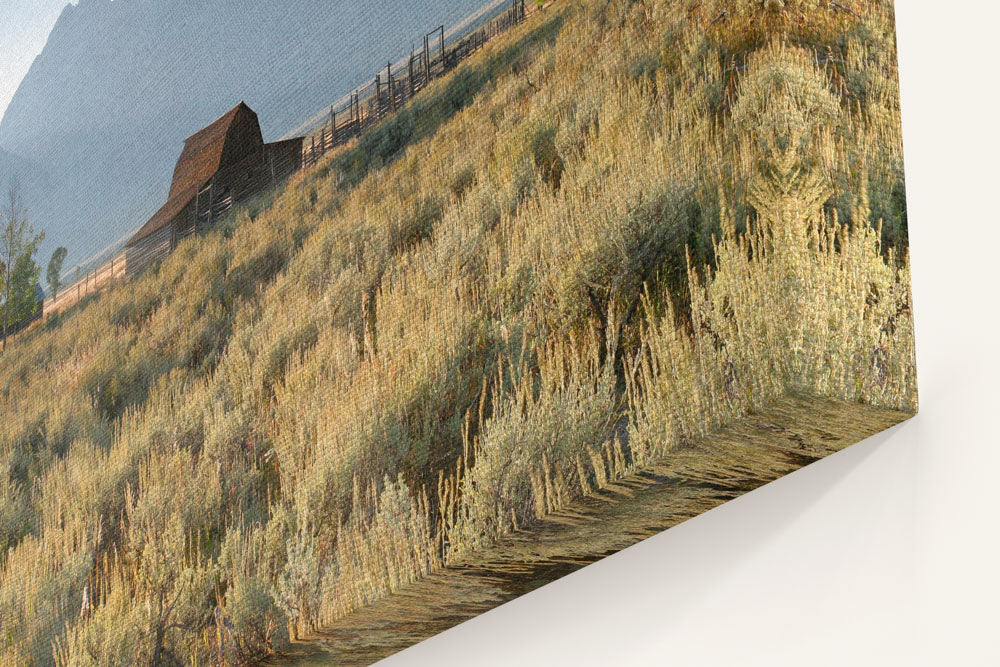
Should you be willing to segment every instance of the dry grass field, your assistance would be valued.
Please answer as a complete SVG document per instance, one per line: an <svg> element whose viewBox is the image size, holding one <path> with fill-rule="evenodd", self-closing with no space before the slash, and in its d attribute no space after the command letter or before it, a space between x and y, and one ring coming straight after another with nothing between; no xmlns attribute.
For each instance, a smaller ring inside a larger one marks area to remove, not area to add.
<svg viewBox="0 0 1000 667"><path fill-rule="evenodd" d="M89 298L12 341L0 359L0 662L7 664L243 664L261 662L288 643L544 519L575 501L789 395L815 396L911 413L917 410L894 24L891 1L747 0L566 0L552 3L429 86L397 114L273 192L182 243L176 252L125 284Z"/></svg>

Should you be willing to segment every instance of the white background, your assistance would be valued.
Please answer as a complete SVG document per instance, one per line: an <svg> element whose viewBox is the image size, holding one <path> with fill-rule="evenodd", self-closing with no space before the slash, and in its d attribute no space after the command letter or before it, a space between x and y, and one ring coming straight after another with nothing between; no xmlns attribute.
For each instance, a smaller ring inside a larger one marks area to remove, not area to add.
<svg viewBox="0 0 1000 667"><path fill-rule="evenodd" d="M1000 444L996 416L1000 406L998 347L1000 328L1000 167L1000 12L990 1L897 0L921 412L916 418L392 657L385 666L531 665L853 665L1000 665Z"/></svg>

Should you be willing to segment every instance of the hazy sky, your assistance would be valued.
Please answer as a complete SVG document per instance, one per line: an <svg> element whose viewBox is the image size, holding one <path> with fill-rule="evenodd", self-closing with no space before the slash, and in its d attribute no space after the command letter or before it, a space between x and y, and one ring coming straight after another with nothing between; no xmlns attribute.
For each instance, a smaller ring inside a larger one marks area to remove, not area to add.
<svg viewBox="0 0 1000 667"><path fill-rule="evenodd" d="M19 84L27 72L33 60L41 51L51 30L63 7L70 4L69 0L0 0L0 119L6 109Z"/></svg>

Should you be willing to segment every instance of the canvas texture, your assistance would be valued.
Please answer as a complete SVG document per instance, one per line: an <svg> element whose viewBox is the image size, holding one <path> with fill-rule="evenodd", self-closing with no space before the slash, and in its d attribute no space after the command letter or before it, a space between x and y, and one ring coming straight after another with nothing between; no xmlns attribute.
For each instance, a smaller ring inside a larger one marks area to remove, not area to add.
<svg viewBox="0 0 1000 667"><path fill-rule="evenodd" d="M909 418L918 410L894 14L891 0L591 0L337 3L84 0L65 9L0 122L0 170L6 189L0 212L0 663L7 665L367 665Z"/></svg>

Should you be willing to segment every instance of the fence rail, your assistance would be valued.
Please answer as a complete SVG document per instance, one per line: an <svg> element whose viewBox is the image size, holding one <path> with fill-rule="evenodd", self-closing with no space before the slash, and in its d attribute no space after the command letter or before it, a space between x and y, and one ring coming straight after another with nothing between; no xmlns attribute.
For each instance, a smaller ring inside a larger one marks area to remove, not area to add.
<svg viewBox="0 0 1000 667"><path fill-rule="evenodd" d="M46 299L43 304L43 312L46 316L64 309L81 300L86 296L101 290L111 283L116 279L123 279L126 275L126 253L122 252L112 257L110 261L88 272L68 286L61 288L55 297Z"/></svg>
<svg viewBox="0 0 1000 667"><path fill-rule="evenodd" d="M446 44L444 25L424 34L421 50L412 52L400 71L390 62L375 75L374 79L349 95L347 101L338 106L331 106L328 119L318 130L308 135L303 145L303 166L314 165L324 153L351 140L399 109L434 79L447 73L463 60L497 36L523 21L527 15L524 0L511 0L508 10L450 44Z"/></svg>

